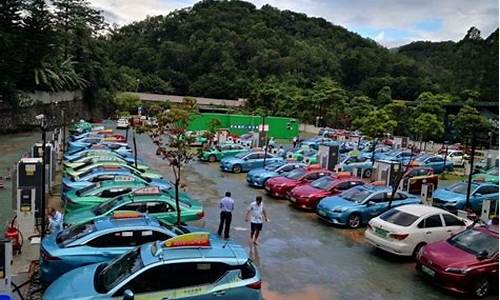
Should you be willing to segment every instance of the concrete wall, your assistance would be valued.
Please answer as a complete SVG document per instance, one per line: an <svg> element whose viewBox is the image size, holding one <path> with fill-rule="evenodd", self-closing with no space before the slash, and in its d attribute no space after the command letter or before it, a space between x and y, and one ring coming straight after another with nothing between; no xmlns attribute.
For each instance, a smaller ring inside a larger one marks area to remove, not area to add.
<svg viewBox="0 0 500 300"><path fill-rule="evenodd" d="M63 102L77 100L81 100L83 99L82 95L82 91L78 90L79 91L65 91L53 93L42 91L37 91L30 93L21 93L22 97L27 97L34 102L40 102L44 104L59 102Z"/></svg>
<svg viewBox="0 0 500 300"><path fill-rule="evenodd" d="M319 134L319 130L320 128L313 125L307 124L301 123L299 129L301 132L305 132L315 134Z"/></svg>
<svg viewBox="0 0 500 300"><path fill-rule="evenodd" d="M215 105L229 107L235 107L244 106L247 100L243 99L234 100L226 99L219 99L199 97L184 96L168 95L155 94L149 93L145 93L125 92L126 94L137 95L141 101L146 101L159 102L163 102L167 100L173 103L182 103L184 98L188 97L196 100L198 105Z"/></svg>

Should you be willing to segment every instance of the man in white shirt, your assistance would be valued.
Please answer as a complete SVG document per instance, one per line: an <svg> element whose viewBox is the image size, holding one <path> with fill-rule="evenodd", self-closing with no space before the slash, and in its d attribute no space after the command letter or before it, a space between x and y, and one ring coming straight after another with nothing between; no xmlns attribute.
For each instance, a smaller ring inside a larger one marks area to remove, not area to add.
<svg viewBox="0 0 500 300"><path fill-rule="evenodd" d="M50 208L49 213L48 220L49 218L49 223L48 230L53 233L61 231L63 228L63 214L53 208Z"/></svg>
<svg viewBox="0 0 500 300"><path fill-rule="evenodd" d="M224 237L225 239L229 239L230 224L231 224L232 216L232 212L234 209L234 201L231 197L231 193L226 191L225 196L225 197L221 199L219 206L220 210L220 221L218 231L218 235L221 236L222 234L223 228L224 230Z"/></svg>
<svg viewBox="0 0 500 300"><path fill-rule="evenodd" d="M255 201L251 203L245 214L245 222L248 222L250 215L251 230L250 241L257 245L259 244L258 240L260 232L262 229L264 219L267 223L269 221L265 209L264 209L261 196L257 196Z"/></svg>

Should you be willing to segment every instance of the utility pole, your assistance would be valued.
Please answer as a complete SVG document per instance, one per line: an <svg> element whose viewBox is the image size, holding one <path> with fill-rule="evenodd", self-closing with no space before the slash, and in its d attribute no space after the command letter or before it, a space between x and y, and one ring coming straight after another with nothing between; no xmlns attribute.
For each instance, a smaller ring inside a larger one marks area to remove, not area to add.
<svg viewBox="0 0 500 300"><path fill-rule="evenodd" d="M133 132L133 140L134 152L134 156L135 168L137 168L137 146L136 142L135 129Z"/></svg>
<svg viewBox="0 0 500 300"><path fill-rule="evenodd" d="M444 177L444 173L446 169L446 164L448 153L448 145L447 141L443 142L445 143L445 152L443 166L443 179Z"/></svg>
<svg viewBox="0 0 500 300"><path fill-rule="evenodd" d="M44 116L41 121L42 137L42 166L43 171L42 178L42 193L40 209L41 211L41 231L40 235L42 239L45 235L45 220L46 214L45 216L46 202L46 127L46 123L45 116Z"/></svg>
<svg viewBox="0 0 500 300"><path fill-rule="evenodd" d="M267 136L265 136L265 140L264 145L265 149L264 154L263 166L264 168L266 164L266 160L268 148L268 141ZM262 129L261 133L263 137L265 133L265 121L266 117L264 115L262 118Z"/></svg>
<svg viewBox="0 0 500 300"><path fill-rule="evenodd" d="M471 188L472 178L474 167L474 161L476 144L474 136L472 136L471 141L471 148L470 167L468 176L467 189L466 200L465 207L466 209L470 207L470 200Z"/></svg>

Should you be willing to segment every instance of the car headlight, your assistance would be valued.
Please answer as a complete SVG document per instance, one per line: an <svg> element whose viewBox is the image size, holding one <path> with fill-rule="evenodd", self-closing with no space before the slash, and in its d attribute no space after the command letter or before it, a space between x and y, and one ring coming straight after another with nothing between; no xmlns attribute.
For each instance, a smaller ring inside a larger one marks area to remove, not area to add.
<svg viewBox="0 0 500 300"><path fill-rule="evenodd" d="M470 270L467 268L459 268L449 267L445 269L445 272L457 274L465 274Z"/></svg>
<svg viewBox="0 0 500 300"><path fill-rule="evenodd" d="M456 205L458 201L449 201L451 202L447 202L446 205Z"/></svg>
<svg viewBox="0 0 500 300"><path fill-rule="evenodd" d="M332 212L339 213L344 211L344 209L342 208L337 208L339 207L331 209Z"/></svg>

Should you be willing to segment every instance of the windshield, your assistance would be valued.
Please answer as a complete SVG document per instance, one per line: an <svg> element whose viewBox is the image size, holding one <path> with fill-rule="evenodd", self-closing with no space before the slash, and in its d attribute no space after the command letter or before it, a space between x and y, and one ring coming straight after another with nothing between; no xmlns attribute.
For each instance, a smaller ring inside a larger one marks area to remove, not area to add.
<svg viewBox="0 0 500 300"><path fill-rule="evenodd" d="M489 172L488 170L486 174L494 176L499 176L499 169L495 168L492 168L494 169L490 169Z"/></svg>
<svg viewBox="0 0 500 300"><path fill-rule="evenodd" d="M81 165L74 168L72 169L75 171L81 170L82 169L92 164L93 163L91 159L90 159L86 161Z"/></svg>
<svg viewBox="0 0 500 300"><path fill-rule="evenodd" d="M298 179L303 176L306 172L306 170L304 169L298 168L300 169L296 169L287 174L285 177L289 179Z"/></svg>
<svg viewBox="0 0 500 300"><path fill-rule="evenodd" d="M472 254L477 255L484 251L487 251L488 255L498 252L499 245L498 244L498 239L493 236L478 230L471 229L462 232L450 238L447 242L457 247Z"/></svg>
<svg viewBox="0 0 500 300"><path fill-rule="evenodd" d="M264 169L268 171L273 171L277 169L282 165L280 164L273 164L265 166L265 168Z"/></svg>
<svg viewBox="0 0 500 300"><path fill-rule="evenodd" d="M234 156L234 157L242 159L240 158L242 158L249 153L247 152L242 152L244 153L239 153Z"/></svg>
<svg viewBox="0 0 500 300"><path fill-rule="evenodd" d="M380 216L380 219L384 220L384 221L398 225L407 227L414 223L418 218L417 216L395 209L391 209Z"/></svg>
<svg viewBox="0 0 500 300"><path fill-rule="evenodd" d="M127 278L132 274L142 269L144 265L143 264L140 254L140 247L138 247L132 250L113 260L104 268L98 273L97 278L97 283L99 287L97 290L104 293L108 292L121 282Z"/></svg>
<svg viewBox="0 0 500 300"><path fill-rule="evenodd" d="M99 187L99 183L95 183L88 186L78 190L77 192L76 190L76 195L79 196L87 195L90 191L97 187Z"/></svg>
<svg viewBox="0 0 500 300"><path fill-rule="evenodd" d="M323 190L329 190L331 187L334 181L334 180L332 177L328 176L324 176L312 182L311 185L312 187Z"/></svg>
<svg viewBox="0 0 500 300"><path fill-rule="evenodd" d="M463 182L459 182L449 187L445 188L445 190L456 193L465 195L467 192L467 183ZM474 183L472 183L471 186L471 191L478 187L478 185Z"/></svg>
<svg viewBox="0 0 500 300"><path fill-rule="evenodd" d="M311 149L307 149L309 150L305 150L303 154L305 155L303 156L312 156L316 154L316 151L315 151Z"/></svg>
<svg viewBox="0 0 500 300"><path fill-rule="evenodd" d="M120 196L118 197L117 197L105 202L103 202L92 209L92 212L96 215L101 215L107 212L121 203L125 201L126 198L124 196Z"/></svg>
<svg viewBox="0 0 500 300"><path fill-rule="evenodd" d="M349 201L359 203L363 202L366 198L372 194L372 191L370 191L364 188L360 187L356 188L352 188L342 193L340 196L341 197Z"/></svg>
<svg viewBox="0 0 500 300"><path fill-rule="evenodd" d="M62 231L57 234L56 241L59 246L65 247L69 244L76 240L89 234L96 231L96 228L92 220L90 222L72 226L68 227Z"/></svg>

